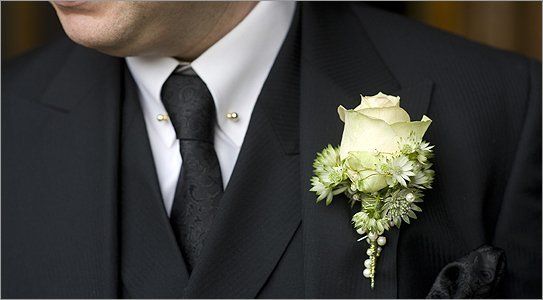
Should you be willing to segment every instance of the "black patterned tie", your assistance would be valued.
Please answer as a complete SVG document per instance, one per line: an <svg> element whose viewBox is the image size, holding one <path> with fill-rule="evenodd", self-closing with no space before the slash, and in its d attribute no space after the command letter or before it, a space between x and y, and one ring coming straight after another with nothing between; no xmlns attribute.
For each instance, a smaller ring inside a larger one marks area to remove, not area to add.
<svg viewBox="0 0 543 300"><path fill-rule="evenodd" d="M179 74L173 73L165 83L162 90L162 99L179 141L182 160L182 167L170 217L170 221L178 243L187 263L189 273L196 264L204 243L206 233L210 229L213 218L223 191L222 179L219 164L213 143L213 132L215 117L215 108L213 98L204 82L197 76Z"/></svg>

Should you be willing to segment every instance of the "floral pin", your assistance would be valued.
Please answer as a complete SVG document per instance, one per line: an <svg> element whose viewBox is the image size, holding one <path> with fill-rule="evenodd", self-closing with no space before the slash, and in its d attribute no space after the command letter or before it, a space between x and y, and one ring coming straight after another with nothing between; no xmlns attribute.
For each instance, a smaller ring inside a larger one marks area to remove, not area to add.
<svg viewBox="0 0 543 300"><path fill-rule="evenodd" d="M353 215L352 222L357 233L363 235L358 241L366 240L369 246L366 252L369 258L364 261L363 275L371 280L371 288L374 288L377 259L386 243L385 232L395 227L399 228L402 222L409 224L411 219L417 219L416 213L423 210L416 204L422 202L423 190L431 188L434 174L430 160L433 155L431 145L422 139L432 121L424 115L421 121L411 121L407 112L400 107L400 97L379 93L372 97L361 96L361 104L354 109L349 110L339 105L337 114L345 124L340 147L334 147L329 145L318 154L313 164L315 176L311 178L312 191L316 193L318 202L325 200L326 205L330 204L335 196L342 194L346 195L351 206L360 206L360 211Z"/></svg>

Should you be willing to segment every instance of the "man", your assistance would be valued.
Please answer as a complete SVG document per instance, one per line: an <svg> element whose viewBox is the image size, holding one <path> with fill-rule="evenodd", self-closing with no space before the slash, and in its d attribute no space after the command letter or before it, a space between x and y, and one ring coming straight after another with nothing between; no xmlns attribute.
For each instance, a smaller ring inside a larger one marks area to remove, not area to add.
<svg viewBox="0 0 543 300"><path fill-rule="evenodd" d="M53 4L70 40L63 39L14 61L2 68L2 297L33 298L310 298L541 297L541 64L514 54L482 46L397 16L358 4L270 2L211 3L169 2L61 2ZM433 190L427 191L419 219L387 235L387 245L379 259L374 290L362 274L365 247L350 222L353 211L347 202L335 200L330 207L315 204L316 196L309 191L314 155L328 144L338 145L344 128L336 113L337 106L356 107L360 94L372 95L378 92L401 96L402 104L415 120L426 114L434 121L425 139L436 145L434 163L436 178Z"/></svg>

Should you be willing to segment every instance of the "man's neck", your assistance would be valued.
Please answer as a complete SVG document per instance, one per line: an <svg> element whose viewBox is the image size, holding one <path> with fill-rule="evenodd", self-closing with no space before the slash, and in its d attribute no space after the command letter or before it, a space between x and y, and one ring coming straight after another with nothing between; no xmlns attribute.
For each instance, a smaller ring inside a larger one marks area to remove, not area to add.
<svg viewBox="0 0 543 300"><path fill-rule="evenodd" d="M214 25L209 27L196 35L197 36L204 37L193 43L187 49L183 49L178 55L174 56L181 61L192 61L198 57L209 48L227 34L241 22L252 10L258 2L230 2L228 6L222 11L216 19Z"/></svg>

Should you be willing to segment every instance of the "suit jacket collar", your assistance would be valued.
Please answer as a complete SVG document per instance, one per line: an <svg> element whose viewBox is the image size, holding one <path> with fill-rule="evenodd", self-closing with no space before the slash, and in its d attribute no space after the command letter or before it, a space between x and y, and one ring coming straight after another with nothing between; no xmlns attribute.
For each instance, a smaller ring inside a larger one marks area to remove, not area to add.
<svg viewBox="0 0 543 300"><path fill-rule="evenodd" d="M301 192L303 208L305 287L306 297L354 298L397 298L397 269L396 261L400 231L396 229L386 233L387 243L378 262L375 289L371 290L368 282L362 274L367 243L356 241L359 237L353 229L350 221L354 212L343 197L338 197L330 207L315 204L316 196L309 191L312 172L312 164L316 153L320 151L328 144L339 145L343 129L343 125L336 113L337 106L341 104L348 108L352 108L359 104L360 94L373 95L380 91L388 94L399 95L403 98L402 105L413 117L420 117L427 108L431 93L432 83L426 80L411 86L402 85L395 77L362 27L359 18L348 5L336 6L325 9L322 4L303 3L302 16L300 134Z"/></svg>
<svg viewBox="0 0 543 300"><path fill-rule="evenodd" d="M70 111L82 102L89 100L93 101L97 91L102 90L107 86L114 84L115 88L109 90L120 92L120 88L122 63L121 59L105 55L90 49L77 46L72 46L63 65L59 67L59 71L44 90L40 96L39 101L43 104L66 112Z"/></svg>

